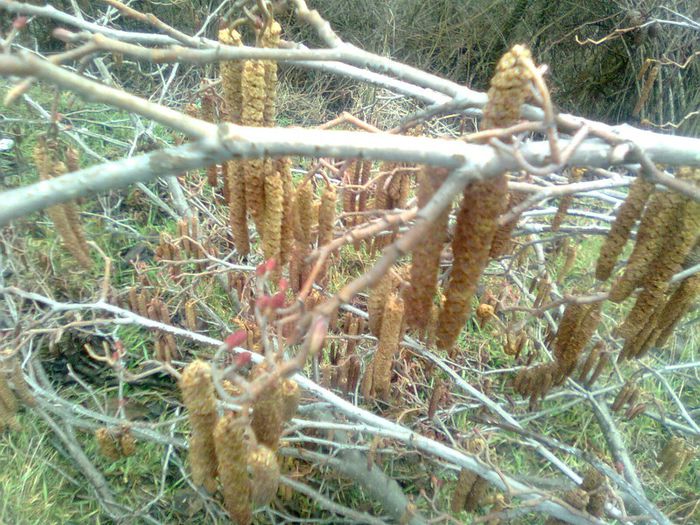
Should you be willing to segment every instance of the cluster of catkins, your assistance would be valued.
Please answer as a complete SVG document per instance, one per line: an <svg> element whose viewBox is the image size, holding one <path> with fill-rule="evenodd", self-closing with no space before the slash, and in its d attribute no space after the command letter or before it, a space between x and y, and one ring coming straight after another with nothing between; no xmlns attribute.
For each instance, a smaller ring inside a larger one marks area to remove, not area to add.
<svg viewBox="0 0 700 525"><path fill-rule="evenodd" d="M79 216L79 210L77 204L71 201L47 208L47 213L51 219L64 247L84 269L89 270L93 267L90 251ZM34 149L34 159L40 180L48 180L79 169L79 157L76 149L63 147L59 142L45 137L40 137ZM59 159L62 151L64 160Z"/></svg>
<svg viewBox="0 0 700 525"><path fill-rule="evenodd" d="M459 474L456 487L451 500L451 510L456 513L464 510L470 512L474 512L482 505L486 503L486 494L489 484L486 479L471 471L463 467ZM483 452L487 446L483 439L474 439L467 441L466 446L467 451L473 454L479 454Z"/></svg>
<svg viewBox="0 0 700 525"><path fill-rule="evenodd" d="M148 287L146 286L147 280L143 277L141 282L142 286L133 286L129 288L127 297L128 301L128 308L139 315L164 324L172 325L171 316L166 305L160 297L152 297ZM171 359L178 356L177 346L173 334L159 330L154 330L155 336L155 357L160 361L169 363Z"/></svg>
<svg viewBox="0 0 700 525"><path fill-rule="evenodd" d="M565 379L571 375L576 368L580 354L593 335L600 321L601 302L590 304L582 304L572 303L567 305L561 320L554 341L553 356L555 360L551 362L521 369L514 381L514 388L517 392L525 397L530 397L530 407L534 408L552 387L563 383Z"/></svg>
<svg viewBox="0 0 700 525"><path fill-rule="evenodd" d="M251 523L253 509L268 504L277 492L280 471L276 456L276 452L285 421L291 419L297 408L300 396L299 386L292 379L276 380L254 400L252 416L230 411L220 414L217 408L217 397L210 364L196 359L184 369L179 384L192 430L189 445L189 459L194 483L213 494L219 489L232 522L242 525ZM251 379L258 378L271 372L267 365L259 364L251 371ZM241 390L225 380L224 387L229 395L239 395Z"/></svg>
<svg viewBox="0 0 700 525"><path fill-rule="evenodd" d="M635 223L639 221L636 241L632 252L622 272L612 283L609 294L609 300L620 303L630 296L635 289L642 288L634 304L617 333L626 340L619 359L642 357L651 347L663 345L680 319L687 311L700 290L700 279L696 276L685 279L673 289L670 284L671 277L683 268L685 262L692 259L700 238L700 203L675 191L658 189L641 174L631 185L628 196L622 205L601 250L596 269L596 277L600 280L607 280L613 275L616 261L624 248ZM676 174L679 179L696 183L700 180L700 168L680 168Z"/></svg>
<svg viewBox="0 0 700 525"><path fill-rule="evenodd" d="M229 204L232 235L238 253L245 257L250 251L250 242L248 226L248 215L252 218L262 243L262 249L265 259L274 259L283 264L290 260L291 250L294 192L289 158L273 160L269 159L234 160L227 162L224 167L224 198ZM271 127L276 123L277 64L273 61L264 60L224 61L220 68L225 100L230 121L244 126ZM271 19L257 34L258 46L269 48L279 47L281 26ZM233 46L242 46L242 37L235 28L222 27L218 35L220 43Z"/></svg>
<svg viewBox="0 0 700 525"><path fill-rule="evenodd" d="M591 468L586 473L580 486L570 490L563 494L562 499L568 504L577 510L584 511L595 517L602 517L604 512L604 507L610 495L610 490L606 483L605 476L595 469ZM546 522L547 525L557 525L566 523L565 521L554 518L549 518Z"/></svg>
<svg viewBox="0 0 700 525"><path fill-rule="evenodd" d="M101 427L95 430L95 436L100 453L111 461L115 461L123 457L128 457L133 455L136 450L136 441L128 427L124 426L115 430L111 430L105 427Z"/></svg>
<svg viewBox="0 0 700 525"><path fill-rule="evenodd" d="M672 437L666 444L659 454L658 459L661 464L658 471L659 475L669 479L673 478L677 474L695 457L696 452L684 439L677 437Z"/></svg>
<svg viewBox="0 0 700 525"><path fill-rule="evenodd" d="M20 403L26 406L31 407L35 405L36 401L23 375L19 361L16 355L12 355L9 351L4 351L0 353L0 433L8 428L14 430L18 429L19 427L16 417Z"/></svg>
<svg viewBox="0 0 700 525"><path fill-rule="evenodd" d="M632 419L646 410L646 404L638 401L641 394L641 390L635 386L633 382L628 380L619 391L611 406L611 410L614 412L618 412L626 407L625 414L624 414L627 419Z"/></svg>

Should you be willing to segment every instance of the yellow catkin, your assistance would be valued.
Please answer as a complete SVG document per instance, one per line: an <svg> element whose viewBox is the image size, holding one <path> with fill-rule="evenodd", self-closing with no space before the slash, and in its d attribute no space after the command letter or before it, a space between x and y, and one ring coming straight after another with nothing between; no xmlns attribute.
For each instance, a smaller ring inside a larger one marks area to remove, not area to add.
<svg viewBox="0 0 700 525"><path fill-rule="evenodd" d="M614 266L628 239L633 226L641 216L645 205L654 189L654 185L639 175L632 183L627 197L617 212L615 220L601 248L596 267L596 278L604 282L611 276Z"/></svg>
<svg viewBox="0 0 700 525"><path fill-rule="evenodd" d="M555 341L554 355L560 375L558 382L569 376L575 368L581 352L593 335L600 321L601 302L588 305L568 305ZM572 311L571 318L567 318L567 311Z"/></svg>
<svg viewBox="0 0 700 525"><path fill-rule="evenodd" d="M243 162L239 161L229 161L227 164L228 196L225 196L229 204L229 216L233 240L237 251L242 257L246 257L250 251L250 244L247 219L246 188L245 186L246 182L245 174L243 170Z"/></svg>
<svg viewBox="0 0 700 525"><path fill-rule="evenodd" d="M456 513L460 512L464 509L467 498L479 476L473 472L463 467L460 472L456 487L451 500L451 510Z"/></svg>
<svg viewBox="0 0 700 525"><path fill-rule="evenodd" d="M247 463L249 471L251 475L250 482L252 503L254 508L262 507L270 503L277 492L280 474L280 469L274 452L264 445L257 445L250 450L247 457Z"/></svg>
<svg viewBox="0 0 700 525"><path fill-rule="evenodd" d="M12 382L13 389L18 399L25 405L30 407L36 405L36 400L27 383L22 372L19 361L16 357L11 360L9 366L10 366L9 377Z"/></svg>
<svg viewBox="0 0 700 525"><path fill-rule="evenodd" d="M680 319L688 312L694 301L700 294L700 274L696 274L681 282L681 283L671 295L660 313L657 321L655 341L654 342L657 346L661 346L665 345Z"/></svg>
<svg viewBox="0 0 700 525"><path fill-rule="evenodd" d="M689 462L693 458L694 453L691 447L687 445L683 439L678 437L672 437L666 444L659 455L659 460L661 464L658 471L659 476L671 479L677 475Z"/></svg>
<svg viewBox="0 0 700 525"><path fill-rule="evenodd" d="M136 451L136 441L128 427L122 431L119 440L122 455L126 457L132 456Z"/></svg>
<svg viewBox="0 0 700 525"><path fill-rule="evenodd" d="M467 496L464 505L464 510L471 512L476 511L482 503L487 489L488 489L489 485L488 481L484 478L478 475L471 489Z"/></svg>
<svg viewBox="0 0 700 525"><path fill-rule="evenodd" d="M419 330L423 330L427 328L431 316L425 314L430 311L437 290L440 259L442 248L447 236L447 223L450 211L449 206L431 226L424 239L413 251L410 272L410 286L404 291L405 311L405 321L408 328ZM425 206L447 175L447 170L442 168L425 168L419 173L417 198L419 207Z"/></svg>
<svg viewBox="0 0 700 525"><path fill-rule="evenodd" d="M319 212L318 241L319 248L329 243L333 240L333 236L337 199L337 192L333 186L328 185L324 190L321 196Z"/></svg>
<svg viewBox="0 0 700 525"><path fill-rule="evenodd" d="M217 421L213 435L213 439L216 446L216 457L218 461L219 478L221 483L221 490L224 500L225 507L231 520L238 525L247 525L252 522L251 489L247 471L247 454L245 440L245 422L233 413L227 413Z"/></svg>
<svg viewBox="0 0 700 525"><path fill-rule="evenodd" d="M335 188L329 185L325 189L321 196L319 209L318 230L318 239L317 246L321 247L331 242L334 237L334 229L337 199L337 194ZM328 259L324 264L319 273L318 280L321 281L325 276L328 266Z"/></svg>
<svg viewBox="0 0 700 525"><path fill-rule="evenodd" d="M47 213L51 219L57 232L61 239L65 248L83 268L88 270L92 268L92 261L89 255L89 248L85 239L82 227L79 220L77 208L74 203L65 203L47 208ZM34 150L35 164L41 180L48 180L66 173L67 169L64 163L55 159L54 154L50 149L59 147L54 141L49 144L41 137Z"/></svg>
<svg viewBox="0 0 700 525"><path fill-rule="evenodd" d="M397 352L402 330L404 307L403 299L395 295L391 295L386 302L377 349L373 361L373 378L372 383L374 394L384 400L389 398L391 382L392 367L394 356Z"/></svg>
<svg viewBox="0 0 700 525"><path fill-rule="evenodd" d="M298 408L301 396L301 391L297 382L292 379L286 378L288 379L283 380L281 385L282 397L282 417L284 421L288 421L294 417Z"/></svg>
<svg viewBox="0 0 700 525"><path fill-rule="evenodd" d="M276 107L277 85L278 81L277 76L277 62L270 60L264 60L265 98L265 103L263 113L263 124L267 127L274 127L276 122ZM275 21L271 21L271 23L265 27L261 35L260 42L262 47L267 48L278 48L280 42L281 28L280 24Z"/></svg>
<svg viewBox="0 0 700 525"><path fill-rule="evenodd" d="M398 281L398 277L392 268L377 283L374 287L370 288L367 301L367 307L369 319L369 328L371 333L377 337L381 336L380 335L382 320L387 298L390 293L395 287Z"/></svg>
<svg viewBox="0 0 700 525"><path fill-rule="evenodd" d="M115 461L121 457L121 454L118 447L116 439L108 429L104 427L101 427L95 430L95 436L100 453L107 458L113 461Z"/></svg>
<svg viewBox="0 0 700 525"><path fill-rule="evenodd" d="M568 194L561 197L557 211L552 220L551 229L552 232L557 232L561 226L568 212L568 209L573 201L573 194ZM568 183L575 183L580 181L584 173L584 170L580 168L573 168L570 173Z"/></svg>
<svg viewBox="0 0 700 525"><path fill-rule="evenodd" d="M6 411L12 416L17 412L17 401L14 394L10 388L6 377L4 373L0 371L0 402L4 407Z"/></svg>
<svg viewBox="0 0 700 525"><path fill-rule="evenodd" d="M283 191L283 216L281 232L280 257L280 264L284 265L288 263L292 253L294 241L294 185L293 187L291 168L292 164L289 158L284 157L275 161L277 169L282 179Z"/></svg>
<svg viewBox="0 0 700 525"><path fill-rule="evenodd" d="M197 301L194 299L189 299L185 304L185 323L188 330L192 331L196 331L198 328L198 318L196 309L196 305Z"/></svg>
<svg viewBox="0 0 700 525"><path fill-rule="evenodd" d="M454 258L451 276L445 295L445 301L439 317L437 332L437 347L453 354L455 343L469 315L471 307L471 301L481 275L489 259L491 241L496 230L498 216L502 213L507 189L507 181L502 174L491 179L470 184L465 191L458 214L452 243Z"/></svg>
<svg viewBox="0 0 700 525"><path fill-rule="evenodd" d="M314 196L313 189L310 182L303 182L297 188L295 195L295 210L294 233L295 240L304 250L308 249L312 239L311 234L313 223L313 208Z"/></svg>
<svg viewBox="0 0 700 525"><path fill-rule="evenodd" d="M276 382L264 390L255 400L253 404L253 413L251 421L251 426L255 433L258 442L266 446L272 450L277 450L284 423L283 415L284 409L284 405L281 386L278 380ZM252 377L257 377L265 373L268 369L266 364L260 364L255 367L252 372Z"/></svg>
<svg viewBox="0 0 700 525"><path fill-rule="evenodd" d="M265 195L265 206L263 242L263 252L265 260L274 259L279 263L281 262L280 257L282 226L284 209L284 195L282 178L280 173L276 171L273 173L266 174L264 181ZM270 166L274 169L274 163L270 162Z"/></svg>
<svg viewBox="0 0 700 525"><path fill-rule="evenodd" d="M490 253L490 258L498 258L510 252L512 244L512 233L517 225L520 218L520 213L506 223L498 227L491 244ZM524 202L528 195L522 192L510 191L508 198L507 212L511 210Z"/></svg>
<svg viewBox="0 0 700 525"><path fill-rule="evenodd" d="M185 367L179 382L179 386L182 393L183 401L187 410L192 432L190 441L189 456L193 480L197 486L203 486L212 494L216 489L216 479L217 467L213 433L216 422L216 400L210 365L200 360L195 360Z"/></svg>
<svg viewBox="0 0 700 525"><path fill-rule="evenodd" d="M483 129L488 129L511 126L519 120L521 106L529 95L529 83L533 75L524 63L531 60L531 55L528 49L521 45L515 45L499 60L488 94L488 102L484 109L484 113L481 125Z"/></svg>
<svg viewBox="0 0 700 525"><path fill-rule="evenodd" d="M242 108L242 103L241 84L243 64L241 61L226 61L220 63L220 69L224 94L231 120L235 123L240 123ZM218 32L218 39L222 44L240 47L243 43L240 35L235 29L223 28Z"/></svg>
<svg viewBox="0 0 700 525"><path fill-rule="evenodd" d="M605 477L598 471L591 467L586 473L581 484L581 488L589 494L589 501L586 510L595 517L603 517L604 507L608 497L608 492L605 485Z"/></svg>
<svg viewBox="0 0 700 525"><path fill-rule="evenodd" d="M609 299L614 302L623 302L641 282L648 271L651 263L661 250L669 221L673 220L674 212L681 200L680 195L667 191L659 191L652 195L642 217L638 230L636 242L629 258L623 274L613 284L609 293Z"/></svg>
<svg viewBox="0 0 700 525"><path fill-rule="evenodd" d="M472 183L465 189L457 220L452 244L454 257L452 272L443 307L439 319L436 338L438 348L454 353L454 345L469 315L471 300L482 272L488 262L492 240L498 227L498 218L505 208L507 192L507 180L505 174L500 174L490 179ZM482 128L487 129L510 126L518 121L521 106L529 95L529 88L532 74L528 66L532 66L530 52L524 46L516 45L499 60L488 94L488 101L484 109Z"/></svg>

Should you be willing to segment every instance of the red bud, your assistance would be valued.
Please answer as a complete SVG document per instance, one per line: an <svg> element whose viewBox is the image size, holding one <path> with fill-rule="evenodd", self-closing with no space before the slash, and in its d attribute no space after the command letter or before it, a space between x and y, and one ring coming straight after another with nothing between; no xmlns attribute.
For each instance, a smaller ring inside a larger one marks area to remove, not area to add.
<svg viewBox="0 0 700 525"><path fill-rule="evenodd" d="M257 309L261 311L263 311L267 309L267 308L270 304L270 297L266 295L264 295L256 299L256 303L255 304Z"/></svg>
<svg viewBox="0 0 700 525"><path fill-rule="evenodd" d="M289 286L289 283L287 279L283 278L281 278L278 283L278 287L280 292L286 292Z"/></svg>
<svg viewBox="0 0 700 525"><path fill-rule="evenodd" d="M251 362L252 356L251 352L242 352L235 355L234 363L237 368L240 368L247 365Z"/></svg>
<svg viewBox="0 0 700 525"><path fill-rule="evenodd" d="M225 345L230 349L239 346L245 342L247 338L247 331L241 329L227 336L225 340Z"/></svg>
<svg viewBox="0 0 700 525"><path fill-rule="evenodd" d="M270 298L268 303L271 307L275 309L280 308L284 306L285 296L284 292L280 291L275 294Z"/></svg>
<svg viewBox="0 0 700 525"><path fill-rule="evenodd" d="M27 24L28 17L24 16L19 16L14 19L14 20L12 25L14 29L20 30L24 28Z"/></svg>

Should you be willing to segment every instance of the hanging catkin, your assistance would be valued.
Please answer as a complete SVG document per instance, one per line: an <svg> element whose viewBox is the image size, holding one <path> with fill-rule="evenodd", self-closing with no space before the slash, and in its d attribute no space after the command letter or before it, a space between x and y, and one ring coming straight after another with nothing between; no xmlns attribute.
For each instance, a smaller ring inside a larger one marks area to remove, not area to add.
<svg viewBox="0 0 700 525"><path fill-rule="evenodd" d="M472 183L465 189L455 228L452 244L454 257L452 272L443 307L439 317L437 332L437 347L453 353L456 340L469 315L472 297L482 272L488 262L492 240L498 226L498 217L504 210L507 192L507 180L504 173L486 180ZM489 99L484 111L482 127L486 129L510 126L518 121L521 106L528 95L532 75L530 71L531 61L530 53L524 46L516 45L500 59L488 93Z"/></svg>
<svg viewBox="0 0 700 525"><path fill-rule="evenodd" d="M512 233L517 225L520 218L520 214L518 214L504 224L499 226L495 234L491 244L490 253L490 258L497 258L507 254L511 251L512 241ZM508 197L507 212L509 212L524 202L528 195L524 192L510 191Z"/></svg>
<svg viewBox="0 0 700 525"><path fill-rule="evenodd" d="M387 298L393 290L398 284L399 280L395 271L391 268L377 283L374 287L370 288L368 296L367 305L369 320L369 328L371 333L379 338L381 332L382 320Z"/></svg>
<svg viewBox="0 0 700 525"><path fill-rule="evenodd" d="M270 503L277 492L279 483L280 471L275 453L267 447L263 445L255 445L249 452L247 458L247 463L249 471L251 475L250 481L251 497L254 508L258 508L266 505Z"/></svg>
<svg viewBox="0 0 700 525"><path fill-rule="evenodd" d="M276 122L276 107L277 85L278 81L277 76L277 63L271 59L263 61L264 66L265 90L265 104L263 112L263 125L266 127L274 127ZM262 48L275 48L279 47L281 31L281 25L275 21L271 21L264 29L261 35L260 42Z"/></svg>
<svg viewBox="0 0 700 525"><path fill-rule="evenodd" d="M408 328L419 330L425 330L430 320L430 316L425 314L430 311L437 289L437 283L441 253L447 234L447 224L450 210L449 206L436 220L425 234L424 239L413 251L410 272L410 286L404 291L405 311L405 321ZM443 168L431 168L422 169L418 177L418 206L422 208L427 204L439 186L443 183L448 171Z"/></svg>
<svg viewBox="0 0 700 525"><path fill-rule="evenodd" d="M274 259L280 264L280 258L282 227L284 208L284 193L282 175L277 171L266 175L264 180L265 196L264 232L262 236L263 252L265 260ZM274 167L274 165L270 160L270 165Z"/></svg>
<svg viewBox="0 0 700 525"><path fill-rule="evenodd" d="M293 249L294 239L294 188L292 180L291 167L291 162L289 158L284 157L275 161L277 170L280 174L282 180L283 190L283 217L281 231L280 258L280 264L285 265L289 261Z"/></svg>
<svg viewBox="0 0 700 525"><path fill-rule="evenodd" d="M457 218L452 244L454 257L452 272L447 290L444 304L439 316L437 332L437 347L453 354L456 340L469 315L472 298L483 270L488 262L491 242L497 227L497 220L502 211L507 189L506 179L501 175L487 181L472 183L465 191Z"/></svg>
<svg viewBox="0 0 700 525"><path fill-rule="evenodd" d="M391 295L386 302L379 339L378 347L374 356L372 368L372 386L373 394L384 400L388 400L390 392L392 367L394 356L397 352L402 330L404 307L403 300L396 295Z"/></svg>
<svg viewBox="0 0 700 525"><path fill-rule="evenodd" d="M584 305L571 304L567 306L555 340L554 355L558 368L559 377L556 382L560 382L571 374L575 368L580 354L593 335L600 321L601 302Z"/></svg>
<svg viewBox="0 0 700 525"><path fill-rule="evenodd" d="M609 293L609 299L614 302L623 302L641 282L647 273L651 263L661 251L669 222L673 220L676 208L682 202L682 197L674 192L664 191L658 191L652 195L646 207L638 228L636 243L626 265L624 273L614 282Z"/></svg>
<svg viewBox="0 0 700 525"><path fill-rule="evenodd" d="M189 458L192 471L192 477L196 486L204 486L211 494L216 491L216 480L217 466L213 431L216 423L216 403L210 365L200 360L195 360L185 368L179 381L179 385L192 429L189 451Z"/></svg>
<svg viewBox="0 0 700 525"><path fill-rule="evenodd" d="M89 248L79 218L77 206L74 202L68 202L47 208L47 213L51 219L58 234L62 241L65 248L85 270L91 269L93 264L89 254ZM41 137L34 150L34 158L40 180L47 180L62 175L67 172L66 165L55 158L54 153L58 146L55 142L48 144L45 138Z"/></svg>
<svg viewBox="0 0 700 525"><path fill-rule="evenodd" d="M241 86L243 62L239 61L225 61L220 63L220 69L224 93L224 97L226 101L231 121L235 123L240 123L242 110ZM234 29L230 29L225 27L219 30L218 37L219 41L223 44L239 47L243 45L241 35Z"/></svg>
<svg viewBox="0 0 700 525"><path fill-rule="evenodd" d="M331 242L334 236L334 229L337 198L336 189L329 184L324 190L321 196L319 211L318 230L318 240L317 244L319 248ZM326 261L321 269L317 278L319 282L324 278L328 267L328 261Z"/></svg>
<svg viewBox="0 0 700 525"><path fill-rule="evenodd" d="M247 471L247 454L245 442L245 422L230 411L218 420L213 435L213 439L216 446L216 457L218 461L219 478L221 483L221 490L224 500L225 506L231 520L238 525L249 525L252 521L251 496L251 489Z"/></svg>
<svg viewBox="0 0 700 525"><path fill-rule="evenodd" d="M625 357L642 355L649 347L649 338L655 327L659 317L653 314L662 307L671 277L681 269L684 260L695 244L700 232L700 204L685 197L676 210L674 220L668 221L664 240L658 254L650 264L642 283L643 289L638 296L636 302L619 330L619 334L628 339L625 344L629 347ZM632 337L635 343L630 346Z"/></svg>
<svg viewBox="0 0 700 525"><path fill-rule="evenodd" d="M619 209L615 219L600 251L596 267L596 278L602 281L607 280L612 273L614 266L628 239L633 226L642 214L644 207L654 188L653 184L640 175L632 183L627 197Z"/></svg>
<svg viewBox="0 0 700 525"><path fill-rule="evenodd" d="M681 283L671 295L659 315L655 330L654 344L659 347L665 345L677 324L680 320L690 309L696 297L700 296L700 274L695 274L681 282Z"/></svg>
<svg viewBox="0 0 700 525"><path fill-rule="evenodd" d="M568 209L573 201L573 194L568 194L561 197L557 211L552 221L551 228L551 232L557 232L561 226L562 223L568 212ZM573 168L570 173L568 182L569 184L579 182L582 178L584 171L582 168Z"/></svg>
<svg viewBox="0 0 700 525"><path fill-rule="evenodd" d="M251 422L251 426L255 433L257 440L272 450L277 450L284 423L283 415L284 411L284 404L281 387L279 381L276 381L263 391L253 403L253 414ZM262 363L255 367L251 373L251 377L256 378L268 372L268 364Z"/></svg>

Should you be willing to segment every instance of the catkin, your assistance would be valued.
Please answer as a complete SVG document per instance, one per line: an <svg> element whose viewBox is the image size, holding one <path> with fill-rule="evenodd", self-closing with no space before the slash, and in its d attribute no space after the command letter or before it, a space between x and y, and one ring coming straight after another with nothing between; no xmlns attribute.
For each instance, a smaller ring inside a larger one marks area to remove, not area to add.
<svg viewBox="0 0 700 525"><path fill-rule="evenodd" d="M633 226L642 214L645 205L654 189L654 185L640 175L632 183L627 197L618 210L615 220L601 248L596 267L596 279L603 281L607 280L612 273L614 266L628 239Z"/></svg>
<svg viewBox="0 0 700 525"><path fill-rule="evenodd" d="M16 357L10 360L10 368L9 377L12 382L13 389L18 399L27 406L36 406L36 400L27 383L22 372L20 362Z"/></svg>
<svg viewBox="0 0 700 525"><path fill-rule="evenodd" d="M286 265L292 254L294 239L294 188L292 180L291 167L291 162L289 158L284 157L276 160L276 167L282 179L283 189L283 217L281 231L280 258L280 265Z"/></svg>
<svg viewBox="0 0 700 525"><path fill-rule="evenodd" d="M668 222L665 234L665 239L657 256L650 264L642 284L644 288L637 298L625 321L620 328L619 333L625 337L630 337L636 334L643 328L650 330L651 324L657 321L652 315L657 308L662 304L671 277L681 269L683 262L695 244L700 230L700 203L684 198L677 209L674 219Z"/></svg>
<svg viewBox="0 0 700 525"><path fill-rule="evenodd" d="M394 270L390 269L377 283L374 287L370 288L367 301L367 306L369 321L369 328L371 333L379 338L381 332L382 320L385 308L387 298L390 293L398 284L398 276Z"/></svg>
<svg viewBox="0 0 700 525"><path fill-rule="evenodd" d="M280 259L282 225L284 209L284 195L282 178L280 172L274 172L266 175L264 180L265 196L265 209L263 243L263 252L265 260L274 259L279 263ZM273 167L275 166L270 162Z"/></svg>
<svg viewBox="0 0 700 525"><path fill-rule="evenodd" d="M229 205L229 211L231 230L233 239L236 249L240 256L245 257L250 253L250 244L247 220L246 187L246 181L245 174L243 170L243 162L239 161L228 161L227 166L226 175L228 195L224 195Z"/></svg>
<svg viewBox="0 0 700 525"><path fill-rule="evenodd" d="M104 456L112 461L115 461L120 458L121 454L118 447L116 439L106 427L101 427L95 430L95 436L100 453Z"/></svg>
<svg viewBox="0 0 700 525"><path fill-rule="evenodd" d="M444 304L439 316L437 331L437 347L453 354L455 343L469 315L472 298L482 272L489 259L491 241L496 230L498 217L502 212L507 189L506 176L500 175L485 181L474 182L465 190L457 219L452 243L454 258L452 272L447 290Z"/></svg>
<svg viewBox="0 0 700 525"><path fill-rule="evenodd" d="M200 360L195 360L186 366L179 381L179 385L192 429L192 433L190 441L189 456L193 480L196 485L203 486L212 494L216 489L216 480L217 466L213 431L216 421L216 401L210 365Z"/></svg>
<svg viewBox="0 0 700 525"><path fill-rule="evenodd" d="M696 274L682 281L671 295L659 315L657 320L655 342L656 346L663 346L665 344L680 320L691 307L696 297L700 295L700 274Z"/></svg>
<svg viewBox="0 0 700 525"><path fill-rule="evenodd" d="M254 508L265 506L271 502L277 491L279 483L280 469L274 452L264 445L257 445L249 451L247 458L247 463L249 471L251 475L250 481L251 497L252 503Z"/></svg>
<svg viewBox="0 0 700 525"><path fill-rule="evenodd" d="M562 223L568 212L568 209L573 201L573 194L566 194L560 200L559 205L556 213L553 218L551 226L551 232L557 232L561 226ZM568 183L574 183L579 182L582 178L584 171L582 168L573 168L570 173Z"/></svg>
<svg viewBox="0 0 700 525"><path fill-rule="evenodd" d="M292 379L286 378L288 379L283 380L281 385L282 397L282 417L284 421L288 421L293 418L298 408L301 396L301 391L297 382Z"/></svg>
<svg viewBox="0 0 700 525"><path fill-rule="evenodd" d="M251 489L247 471L247 454L245 442L245 422L230 411L219 419L213 433L213 438L216 448L216 457L218 461L218 469L225 506L231 520L238 525L247 525L252 522Z"/></svg>
<svg viewBox="0 0 700 525"><path fill-rule="evenodd" d="M659 455L659 460L661 464L658 471L659 475L667 479L671 479L677 475L690 461L694 455L692 448L681 438L677 437L672 437L667 443Z"/></svg>
<svg viewBox="0 0 700 525"><path fill-rule="evenodd" d="M404 291L405 311L405 320L407 327L418 330L425 330L430 320L430 316L426 314L431 308L437 290L440 259L443 245L447 236L447 224L450 210L449 206L436 220L425 234L424 239L413 251L410 272L410 286ZM443 168L424 168L418 175L418 206L422 207L426 205L436 190L442 183L447 174L447 170Z"/></svg>
<svg viewBox="0 0 700 525"><path fill-rule="evenodd" d="M498 258L510 252L512 244L512 233L521 218L519 213L506 223L498 227L495 233L491 244L490 253L490 258ZM510 191L508 196L507 213L524 202L528 196L525 192Z"/></svg>
<svg viewBox="0 0 700 525"><path fill-rule="evenodd" d="M560 381L571 374L576 366L579 355L594 333L600 321L601 301L587 305L577 305L571 304L567 306L562 322L555 341L554 355L560 375ZM571 318L567 320L567 312L571 309L572 313Z"/></svg>
<svg viewBox="0 0 700 525"><path fill-rule="evenodd" d="M65 248L85 270L92 269L92 261L89 254L89 250L78 215L78 211L75 203L70 202L47 208L47 213L51 219L57 232L60 237ZM56 143L47 144L46 140L41 138L34 150L35 163L41 180L47 180L62 175L67 172L66 164L54 158L54 153L49 149L58 147Z"/></svg>
<svg viewBox="0 0 700 525"><path fill-rule="evenodd" d="M395 295L391 295L388 299L385 306L379 339L379 343L373 361L373 374L372 385L374 394L384 400L389 399L391 379L391 372L394 356L398 349L402 329L404 309L404 304L402 299Z"/></svg>
<svg viewBox="0 0 700 525"><path fill-rule="evenodd" d="M325 189L321 196L319 212L318 239L317 245L320 247L330 243L333 239L333 230L335 221L335 217L337 198L337 192L333 186L328 185Z"/></svg>
<svg viewBox="0 0 700 525"><path fill-rule="evenodd" d="M457 220L452 244L454 259L451 278L446 293L445 302L438 321L437 336L437 346L454 354L456 340L469 315L471 300L482 272L488 262L492 241L498 227L498 218L504 210L507 192L507 180L505 174L500 174L485 181L474 182L465 189ZM499 60L488 94L488 101L485 107L482 122L483 130L510 126L519 120L520 108L528 96L533 66L529 49L517 44Z"/></svg>
<svg viewBox="0 0 700 525"><path fill-rule="evenodd" d="M276 119L276 107L277 85L278 81L277 76L278 67L276 62L272 60L263 60L264 70L265 92L265 103L263 111L263 125L266 127L274 127ZM260 42L262 47L267 48L275 48L279 47L281 31L281 25L275 21L271 21L271 23L265 27L261 35Z"/></svg>
<svg viewBox="0 0 700 525"><path fill-rule="evenodd" d="M455 513L462 511L464 509L467 498L478 477L477 474L463 467L460 472L456 487L451 500L451 510Z"/></svg>
<svg viewBox="0 0 700 525"><path fill-rule="evenodd" d="M682 199L678 194L667 191L659 191L652 195L641 219L638 230L636 242L629 258L623 274L614 283L609 293L609 299L614 302L623 302L641 282L647 273L651 262L655 259L661 250L669 222L673 220L675 210Z"/></svg>
<svg viewBox="0 0 700 525"><path fill-rule="evenodd" d="M240 123L242 110L242 75L243 63L240 61L225 61L220 63L220 69L225 100L227 104L231 120L235 123ZM241 36L235 29L225 28L221 28L218 34L219 43L238 47L243 46Z"/></svg>
<svg viewBox="0 0 700 525"><path fill-rule="evenodd" d="M255 400L253 404L253 415L251 420L251 424L258 442L266 446L272 450L277 450L284 423L284 404L281 387L278 381L264 390ZM252 377L257 377L265 373L268 369L265 363L256 366L251 373Z"/></svg>
<svg viewBox="0 0 700 525"><path fill-rule="evenodd" d="M313 208L314 196L313 189L310 182L302 182L297 188L295 195L295 210L294 233L295 240L302 246L304 250L308 249L311 242L311 234L313 223Z"/></svg>

